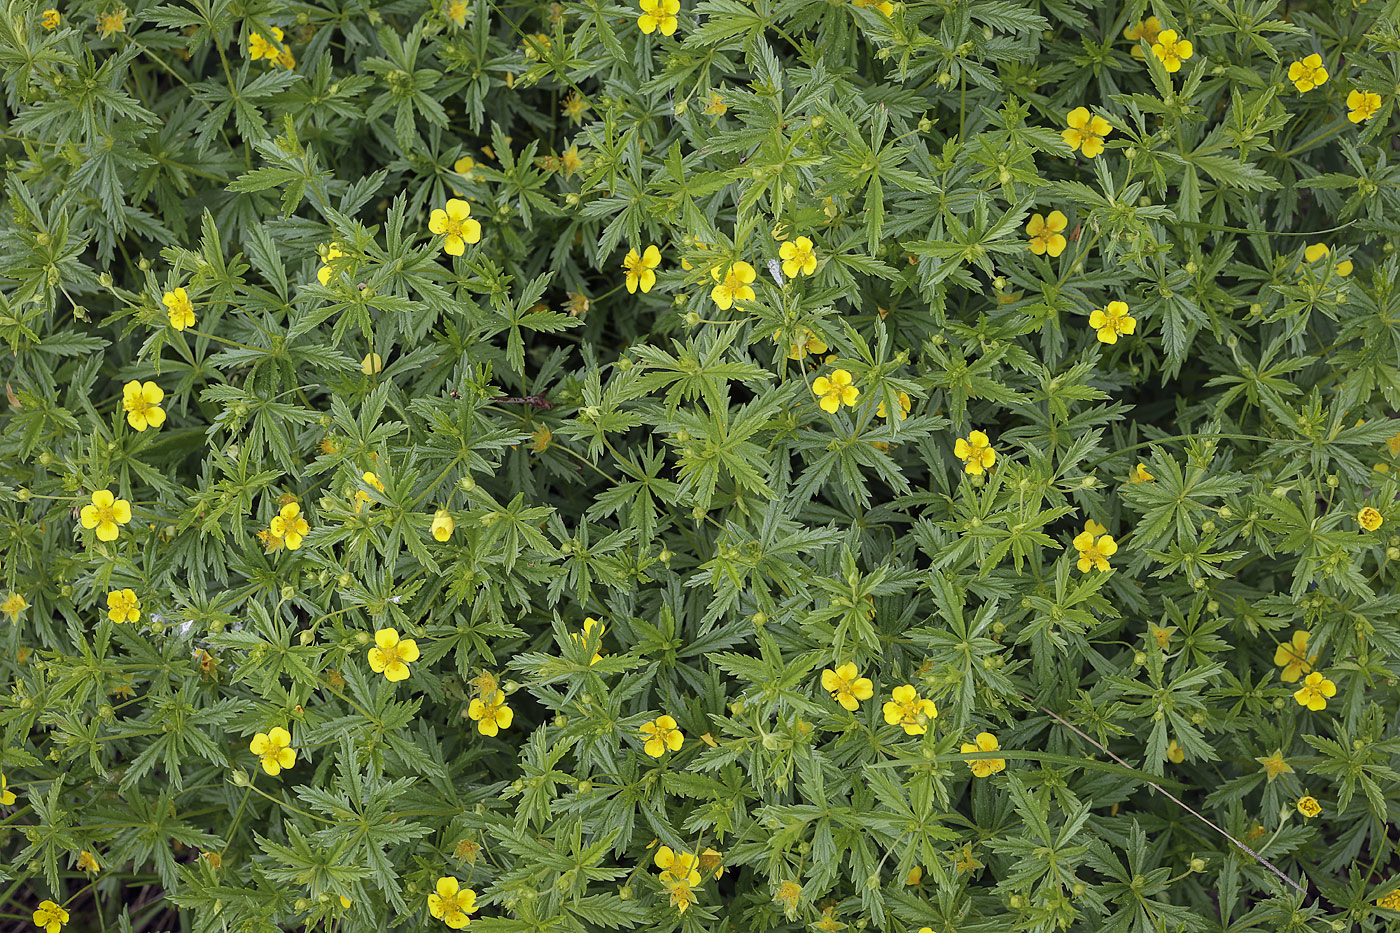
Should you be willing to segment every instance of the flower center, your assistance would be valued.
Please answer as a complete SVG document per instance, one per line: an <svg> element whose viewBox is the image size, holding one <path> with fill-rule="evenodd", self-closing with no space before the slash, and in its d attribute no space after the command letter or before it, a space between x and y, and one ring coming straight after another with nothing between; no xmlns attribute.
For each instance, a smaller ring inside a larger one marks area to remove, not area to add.
<svg viewBox="0 0 1400 933"><path fill-rule="evenodd" d="M96 506L96 510L99 524L115 521L113 507Z"/></svg>
<svg viewBox="0 0 1400 933"><path fill-rule="evenodd" d="M449 217L445 224L445 236L456 236L460 237L462 234L463 222L454 218Z"/></svg>

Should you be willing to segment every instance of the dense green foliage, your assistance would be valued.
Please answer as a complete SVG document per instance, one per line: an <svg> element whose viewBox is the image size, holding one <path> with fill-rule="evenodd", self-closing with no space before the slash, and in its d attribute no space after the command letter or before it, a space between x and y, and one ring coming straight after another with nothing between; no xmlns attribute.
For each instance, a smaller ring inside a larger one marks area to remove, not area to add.
<svg viewBox="0 0 1400 933"><path fill-rule="evenodd" d="M680 0L495 4L489 0L80 0L57 8L11 0L0 23L5 204L0 209L0 772L0 924L56 930L438 930L445 924L501 933L627 930L989 933L1380 930L1400 920L1400 504L1400 167L1396 163L1400 2L1380 0Z"/></svg>

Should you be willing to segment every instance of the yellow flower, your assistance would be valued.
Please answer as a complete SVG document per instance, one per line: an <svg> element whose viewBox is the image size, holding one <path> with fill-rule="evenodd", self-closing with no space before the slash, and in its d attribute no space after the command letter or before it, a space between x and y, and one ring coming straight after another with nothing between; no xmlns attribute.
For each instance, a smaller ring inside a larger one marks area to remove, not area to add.
<svg viewBox="0 0 1400 933"><path fill-rule="evenodd" d="M698 861L699 870L704 874L708 874L713 870L715 880L721 878L725 870L722 863L723 853L716 849L707 847L699 856Z"/></svg>
<svg viewBox="0 0 1400 933"><path fill-rule="evenodd" d="M1167 72L1174 73L1180 70L1182 62L1188 60L1193 57L1193 47L1190 41L1178 37L1176 31L1168 29L1161 32L1157 40L1151 47L1154 54L1162 63Z"/></svg>
<svg viewBox="0 0 1400 933"><path fill-rule="evenodd" d="M894 11L894 4L889 0L852 0L854 6L864 8L874 8L887 17L891 16Z"/></svg>
<svg viewBox="0 0 1400 933"><path fill-rule="evenodd" d="M578 149L577 143L573 143L570 148L560 153L560 159L562 170L566 177L579 172L583 167L584 163Z"/></svg>
<svg viewBox="0 0 1400 933"><path fill-rule="evenodd" d="M550 37L542 33L527 35L522 41L522 50L527 61L541 61L552 45ZM483 147L483 151L490 157L494 158L488 147Z"/></svg>
<svg viewBox="0 0 1400 933"><path fill-rule="evenodd" d="M1306 247L1304 255L1306 262L1311 263L1330 255L1330 248L1325 244L1321 243L1315 243Z"/></svg>
<svg viewBox="0 0 1400 933"><path fill-rule="evenodd" d="M789 346L788 358L796 361L800 361L810 354L825 354L829 349L828 345L811 331L804 328L801 332L804 338L799 342L794 342ZM774 331L774 340L780 339L782 331Z"/></svg>
<svg viewBox="0 0 1400 933"><path fill-rule="evenodd" d="M784 275L791 278L801 275L812 275L818 266L813 243L809 237L802 236L793 241L784 241L780 246L779 251Z"/></svg>
<svg viewBox="0 0 1400 933"><path fill-rule="evenodd" d="M727 104L718 92L712 91L704 111L705 115L718 116L723 116L727 111Z"/></svg>
<svg viewBox="0 0 1400 933"><path fill-rule="evenodd" d="M675 33L678 23L679 0L639 0L642 12L637 21L639 29L646 35L658 30L665 36L670 36Z"/></svg>
<svg viewBox="0 0 1400 933"><path fill-rule="evenodd" d="M1377 907L1390 910L1400 911L1400 890L1395 890L1380 898L1375 902Z"/></svg>
<svg viewBox="0 0 1400 933"><path fill-rule="evenodd" d="M1006 763L1004 759L998 758L973 759L967 762L974 776L978 778L985 778L1005 770ZM960 747L960 751L964 754L983 752L993 752L999 749L998 739L993 734L986 732L981 732L975 738L974 743L963 743Z"/></svg>
<svg viewBox="0 0 1400 933"><path fill-rule="evenodd" d="M1067 119L1068 128L1062 131L1062 137L1072 150L1080 151L1087 158L1095 158L1104 151L1104 139L1112 130L1111 124L1104 118L1092 114L1084 107L1077 107L1069 113Z"/></svg>
<svg viewBox="0 0 1400 933"><path fill-rule="evenodd" d="M123 391L123 406L129 425L138 432L143 432L149 427L159 428L166 420L165 411L159 407L164 395L163 390L153 382L142 382L134 380L125 384Z"/></svg>
<svg viewBox="0 0 1400 933"><path fill-rule="evenodd" d="M1130 484L1154 482L1155 476L1148 471L1144 463L1139 462L1129 475L1128 480Z"/></svg>
<svg viewBox="0 0 1400 933"><path fill-rule="evenodd" d="M450 0L443 8L443 14L452 24L459 28L464 27L468 12L468 8L465 0Z"/></svg>
<svg viewBox="0 0 1400 933"><path fill-rule="evenodd" d="M1157 17L1151 15L1145 20L1128 26L1124 31L1124 37L1133 43L1131 51L1132 56L1139 59L1146 58L1138 40L1144 40L1150 45L1155 44L1161 31L1161 24Z"/></svg>
<svg viewBox="0 0 1400 933"><path fill-rule="evenodd" d="M1298 800L1296 805L1297 811L1306 818L1311 819L1321 814L1322 808L1319 802L1312 795L1305 795Z"/></svg>
<svg viewBox="0 0 1400 933"><path fill-rule="evenodd" d="M88 850L85 849L80 851L76 866L79 871L89 871L95 873L100 872L101 868L100 864L93 854Z"/></svg>
<svg viewBox="0 0 1400 933"><path fill-rule="evenodd" d="M269 27L273 42L258 33L250 33L249 42L248 58L254 61L262 59L275 62L279 56L284 35L282 29L275 27Z"/></svg>
<svg viewBox="0 0 1400 933"><path fill-rule="evenodd" d="M1384 520L1380 512L1372 507L1368 506L1363 508L1358 512L1357 519L1362 528L1368 532L1374 532L1382 525Z"/></svg>
<svg viewBox="0 0 1400 933"><path fill-rule="evenodd" d="M386 679L392 683L408 679L410 671L407 665L419 659L420 653L415 641L411 639L401 639L394 628L387 628L376 631L374 638L376 644L368 650L368 658L371 669L376 673L383 673Z"/></svg>
<svg viewBox="0 0 1400 933"><path fill-rule="evenodd" d="M282 727L274 727L267 733L257 732L249 744L250 751L260 759L263 770L269 775L276 776L283 770L293 768L297 753L290 747L291 741L290 733Z"/></svg>
<svg viewBox="0 0 1400 933"><path fill-rule="evenodd" d="M117 9L108 11L98 14L97 19L98 29L102 38L107 38L116 33L125 33L125 20L127 13L126 7L118 7Z"/></svg>
<svg viewBox="0 0 1400 933"><path fill-rule="evenodd" d="M855 711L859 705L859 701L871 698L873 694L873 685L870 679L860 677L856 665L850 662L833 669L824 669L821 675L821 687L828 691L837 702L848 711Z"/></svg>
<svg viewBox="0 0 1400 933"><path fill-rule="evenodd" d="M1172 636L1178 627L1172 626L1160 627L1154 624L1149 624L1149 632L1158 648L1164 651L1169 650Z"/></svg>
<svg viewBox="0 0 1400 933"><path fill-rule="evenodd" d="M1184 751L1176 740L1170 740L1166 751L1167 759L1174 764L1179 764L1183 762L1185 756Z"/></svg>
<svg viewBox="0 0 1400 933"><path fill-rule="evenodd" d="M119 534L119 526L129 523L132 517L130 504L127 500L115 498L110 491L103 489L92 493L91 504L83 507L80 514L82 527L86 529L97 528L97 538L101 541L108 542L116 540Z"/></svg>
<svg viewBox="0 0 1400 933"><path fill-rule="evenodd" d="M899 420L905 420L910 412L912 407L911 400L907 393L900 391L896 394L899 411ZM877 416L883 418L888 418L886 411L885 403L882 400L877 407Z"/></svg>
<svg viewBox="0 0 1400 933"><path fill-rule="evenodd" d="M343 258L346 254L335 244L333 243L325 247L321 257L324 264L320 268L317 273L318 280L321 285L326 286L334 272L330 264L333 260Z"/></svg>
<svg viewBox="0 0 1400 933"><path fill-rule="evenodd" d="M272 537L278 539L290 550L299 549L309 531L309 525L305 518L301 516L299 503L292 502L281 507L279 514L271 520L269 532Z"/></svg>
<svg viewBox="0 0 1400 933"><path fill-rule="evenodd" d="M634 294L640 289L644 293L649 292L656 282L655 270L659 265L661 257L658 248L654 245L649 245L641 254L634 248L629 251L624 260L625 282L628 292Z"/></svg>
<svg viewBox="0 0 1400 933"><path fill-rule="evenodd" d="M451 929L463 929L470 924L469 914L477 911L475 890L461 888L459 880L449 875L438 879L433 892L428 895L429 912L435 918L443 921Z"/></svg>
<svg viewBox="0 0 1400 933"><path fill-rule="evenodd" d="M128 589L110 591L107 597L108 615L110 620L115 623L137 623L140 618L140 602L133 590Z"/></svg>
<svg viewBox="0 0 1400 933"><path fill-rule="evenodd" d="M362 482L382 493L386 492L382 482L374 472L367 471L362 474ZM369 493L364 489L356 491L354 498L354 512L359 513L364 505L372 501Z"/></svg>
<svg viewBox="0 0 1400 933"><path fill-rule="evenodd" d="M1312 673L1312 665L1317 663L1317 655L1308 655L1308 633L1298 628L1289 642L1285 642L1274 648L1274 663L1283 669L1279 677L1287 684L1291 684L1303 675Z"/></svg>
<svg viewBox="0 0 1400 933"><path fill-rule="evenodd" d="M1268 757L1255 757L1256 762L1260 763L1261 769L1265 774L1268 782L1272 782L1276 778L1283 774L1294 773L1294 769L1284 760L1281 748Z"/></svg>
<svg viewBox="0 0 1400 933"><path fill-rule="evenodd" d="M184 288L180 287L170 291L164 292L163 301L168 310L168 318L171 324L178 332L195 325L195 316L192 304Z"/></svg>
<svg viewBox="0 0 1400 933"><path fill-rule="evenodd" d="M1326 83L1329 75L1319 54L1314 53L1290 64L1288 71L1288 79L1293 82L1299 92L1305 93Z"/></svg>
<svg viewBox="0 0 1400 933"><path fill-rule="evenodd" d="M988 436L982 431L972 430L966 439L960 438L955 441L954 455L965 462L965 473L972 475L980 475L993 466L996 460L996 453L990 444Z"/></svg>
<svg viewBox="0 0 1400 933"><path fill-rule="evenodd" d="M660 879L664 884L677 880L683 880L691 886L697 886L702 882L701 873L697 870L698 862L696 855L686 852L676 852L664 845L659 847L654 856L654 863L660 870Z"/></svg>
<svg viewBox="0 0 1400 933"><path fill-rule="evenodd" d="M1121 301L1110 301L1106 308L1091 310L1089 324L1097 333L1099 341L1106 344L1115 344L1120 335L1131 335L1135 332L1136 320L1129 313L1128 305Z"/></svg>
<svg viewBox="0 0 1400 933"><path fill-rule="evenodd" d="M921 698L914 687L907 684L896 688L891 692L892 699L883 704L882 711L886 723L901 725L905 733L911 735L921 735L926 733L928 721L937 717L938 712L933 700Z"/></svg>
<svg viewBox="0 0 1400 933"><path fill-rule="evenodd" d="M50 8L44 11L41 18L41 24L44 29L48 30L52 30L58 27L61 21L61 16L58 10Z"/></svg>
<svg viewBox="0 0 1400 933"><path fill-rule="evenodd" d="M1067 218L1060 210L1053 210L1047 218L1039 213L1033 214L1026 227L1026 232L1030 237L1028 248L1036 255L1047 254L1053 258L1061 255L1067 244L1067 238L1061 233L1067 228Z"/></svg>
<svg viewBox="0 0 1400 933"><path fill-rule="evenodd" d="M14 804L16 800L16 796L12 791L8 790L8 784L7 777L2 773L0 773L0 805L9 806Z"/></svg>
<svg viewBox="0 0 1400 933"><path fill-rule="evenodd" d="M12 591L6 597L3 602L0 602L0 612L10 616L12 621L17 618L19 614L29 607L29 604L23 595Z"/></svg>
<svg viewBox="0 0 1400 933"><path fill-rule="evenodd" d="M1350 260L1344 260L1337 264L1335 268L1338 275L1344 277L1349 276L1352 272L1354 268L1354 263Z"/></svg>
<svg viewBox="0 0 1400 933"><path fill-rule="evenodd" d="M362 359L361 366L361 370L363 374L368 375L376 374L382 372L384 364L381 355L377 353L369 353Z"/></svg>
<svg viewBox="0 0 1400 933"><path fill-rule="evenodd" d="M577 92L573 91L566 97L561 106L561 112L570 119L573 124L581 124L582 120L591 107L587 98Z"/></svg>
<svg viewBox="0 0 1400 933"><path fill-rule="evenodd" d="M496 736L501 729L509 728L513 720L513 710L507 705L504 691L498 689L491 692L482 692L486 699L474 698L470 703L468 709L469 718L478 723L478 729L481 734L488 736Z"/></svg>
<svg viewBox="0 0 1400 933"><path fill-rule="evenodd" d="M60 933L63 926L69 922L70 915L68 911L51 900L43 900L33 913L32 918L35 925L41 928L47 933Z"/></svg>
<svg viewBox="0 0 1400 933"><path fill-rule="evenodd" d="M829 377L817 377L813 382L812 387L815 395L820 399L819 404L824 411L835 414L843 404L854 408L860 391L852 383L852 375L844 369L837 369Z"/></svg>
<svg viewBox="0 0 1400 933"><path fill-rule="evenodd" d="M1346 102L1349 109L1348 118L1352 123L1358 123L1369 119L1377 113L1381 104L1381 98L1378 93L1354 89L1349 92Z"/></svg>
<svg viewBox="0 0 1400 933"><path fill-rule="evenodd" d="M583 627L583 636L576 633L570 633L572 638L575 640L586 637L592 631L595 626L598 627L598 633L600 637L606 630L606 626L598 620L589 616L584 620ZM596 653L590 661L590 665L595 664L602 659L600 653Z"/></svg>
<svg viewBox="0 0 1400 933"><path fill-rule="evenodd" d="M675 719L668 715L662 715L653 720L642 724L639 729L645 739L644 748L646 754L654 758L660 758L667 750L678 751L683 745L684 737Z"/></svg>
<svg viewBox="0 0 1400 933"><path fill-rule="evenodd" d="M754 300L756 294L750 284L756 279L756 273L752 266L745 261L737 261L730 266L722 279L718 265L711 269L711 276L717 284L712 288L711 298L721 310L729 310L738 301Z"/></svg>
<svg viewBox="0 0 1400 933"><path fill-rule="evenodd" d="M1334 683L1324 677L1321 673L1314 671L1306 676L1303 682L1303 686L1294 693L1294 698L1296 702L1312 711L1320 711L1326 708L1328 698L1334 697L1337 691Z"/></svg>
<svg viewBox="0 0 1400 933"><path fill-rule="evenodd" d="M1079 554L1077 565L1080 572L1087 572L1091 569L1107 572L1110 568L1108 558L1117 552L1117 544L1111 535L1103 534L1096 538L1093 532L1086 530L1077 536L1073 543Z"/></svg>
<svg viewBox="0 0 1400 933"><path fill-rule="evenodd" d="M454 198L447 201L444 209L434 209L430 216L429 228L432 233L444 236L443 248L449 255L460 256L465 252L465 245L478 243L481 238L481 224L470 216L470 205L464 200Z"/></svg>
<svg viewBox="0 0 1400 933"><path fill-rule="evenodd" d="M440 509L435 512L431 525L431 532L435 540L442 542L449 540L455 528L455 522L451 514L446 509Z"/></svg>

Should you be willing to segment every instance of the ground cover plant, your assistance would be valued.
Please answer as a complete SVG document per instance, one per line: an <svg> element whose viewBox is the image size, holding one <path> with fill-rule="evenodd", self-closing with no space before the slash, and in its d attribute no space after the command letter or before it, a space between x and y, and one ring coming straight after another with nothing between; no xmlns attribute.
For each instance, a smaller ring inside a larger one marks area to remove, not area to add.
<svg viewBox="0 0 1400 933"><path fill-rule="evenodd" d="M3 929L247 931L893 931L897 933L1378 931L1400 924L1400 505L1400 175L1396 146L1400 10L1397 0L669 0L497 3L490 0L79 0L58 5L10 0L0 20L5 205L0 210L0 886Z"/></svg>

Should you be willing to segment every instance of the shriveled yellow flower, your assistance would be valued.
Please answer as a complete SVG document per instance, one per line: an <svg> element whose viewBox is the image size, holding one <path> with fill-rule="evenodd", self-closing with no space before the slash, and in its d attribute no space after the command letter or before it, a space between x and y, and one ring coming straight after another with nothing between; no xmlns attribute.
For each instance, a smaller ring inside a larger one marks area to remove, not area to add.
<svg viewBox="0 0 1400 933"><path fill-rule="evenodd" d="M0 805L9 806L14 804L16 800L16 795L8 789L8 781L6 776L0 772Z"/></svg>
<svg viewBox="0 0 1400 933"><path fill-rule="evenodd" d="M1079 554L1077 564L1078 569L1083 573L1093 569L1107 572L1110 568L1108 558L1115 554L1118 548L1117 544L1112 536L1105 534L1100 535L1096 538L1092 532L1086 530L1075 537L1073 544Z"/></svg>
<svg viewBox="0 0 1400 933"><path fill-rule="evenodd" d="M1184 750L1175 738L1169 741L1166 751L1167 760L1175 764L1183 763L1185 755Z"/></svg>
<svg viewBox="0 0 1400 933"><path fill-rule="evenodd" d="M170 324L178 331L194 326L196 318L191 301L183 287L179 287L171 291L164 292L163 303L167 308L167 314Z"/></svg>
<svg viewBox="0 0 1400 933"><path fill-rule="evenodd" d="M1304 678L1303 684L1294 694L1294 701L1312 711L1321 711L1327 707L1327 699L1335 696L1337 691L1334 683L1326 678L1319 672L1314 671Z"/></svg>
<svg viewBox="0 0 1400 933"><path fill-rule="evenodd" d="M707 876L713 870L713 877L717 880L723 876L725 870L722 863L723 859L723 853L713 848L708 847L698 856L698 866L701 873Z"/></svg>
<svg viewBox="0 0 1400 933"><path fill-rule="evenodd" d="M97 873L101 870L101 865L91 851L85 849L80 851L76 864L76 868L81 871Z"/></svg>
<svg viewBox="0 0 1400 933"><path fill-rule="evenodd" d="M1033 214L1026 227L1026 232L1030 238L1028 249L1036 255L1060 256L1066 247L1067 240L1063 233L1068 224L1067 217L1060 210L1052 210L1048 217L1038 213Z"/></svg>
<svg viewBox="0 0 1400 933"><path fill-rule="evenodd" d="M470 216L471 208L467 201L456 198L447 200L444 208L433 210L430 216L429 228L432 233L444 236L443 248L449 255L458 256L464 255L466 244L475 244L481 240L481 224Z"/></svg>
<svg viewBox="0 0 1400 933"><path fill-rule="evenodd" d="M281 507L279 514L271 520L269 531L270 536L279 540L290 550L300 549L304 539L309 532L309 525L305 518L301 516L299 503L291 502Z"/></svg>
<svg viewBox="0 0 1400 933"><path fill-rule="evenodd" d="M110 491L103 489L92 493L90 504L83 507L80 514L82 528L87 529L97 528L96 536L101 541L108 542L116 540L119 534L119 526L129 523L132 517L130 504L127 500L115 498Z"/></svg>
<svg viewBox="0 0 1400 933"><path fill-rule="evenodd" d="M1160 21L1154 16L1149 16L1146 20L1131 24L1124 29L1124 37L1133 43L1131 50L1132 56L1139 59L1144 59L1145 55L1139 41L1144 40L1150 45L1155 44L1162 29Z"/></svg>
<svg viewBox="0 0 1400 933"><path fill-rule="evenodd" d="M464 27L468 14L468 7L465 0L450 0L442 7L445 18L458 28Z"/></svg>
<svg viewBox="0 0 1400 933"><path fill-rule="evenodd" d="M102 38L107 38L114 34L126 32L125 19L128 12L125 7L119 7L113 10L105 11L97 15L97 28Z"/></svg>
<svg viewBox="0 0 1400 933"><path fill-rule="evenodd" d="M727 104L721 95L717 91L712 91L704 111L705 115L718 116L723 116L727 111Z"/></svg>
<svg viewBox="0 0 1400 933"><path fill-rule="evenodd" d="M280 28L273 26L269 30L272 37L271 41L259 33L251 33L248 42L248 58L253 61L263 59L273 62L277 60L281 52L284 33Z"/></svg>
<svg viewBox="0 0 1400 933"><path fill-rule="evenodd" d="M44 933L60 933L63 926L69 922L70 916L67 910L51 900L43 900L33 912L32 917L33 923L44 930Z"/></svg>
<svg viewBox="0 0 1400 933"><path fill-rule="evenodd" d="M907 393L900 391L896 395L898 404L899 420L905 420L908 416L912 407L912 403L910 398ZM877 407L877 416L883 418L888 418L885 404L882 400Z"/></svg>
<svg viewBox="0 0 1400 933"><path fill-rule="evenodd" d="M1140 462L1129 473L1128 481L1130 484L1145 483L1149 483L1155 481L1155 476L1148 471L1144 463Z"/></svg>
<svg viewBox="0 0 1400 933"><path fill-rule="evenodd" d="M1372 118L1377 113L1381 105L1381 96L1376 92L1354 89L1348 93L1346 103L1349 110L1348 119L1355 124Z"/></svg>
<svg viewBox="0 0 1400 933"><path fill-rule="evenodd" d="M1294 769L1287 763L1280 748L1269 756L1265 757L1256 757L1255 759L1261 766L1260 770L1264 772L1269 783L1283 774L1294 773Z"/></svg>
<svg viewBox="0 0 1400 933"><path fill-rule="evenodd" d="M23 595L17 592L11 591L0 604L0 613L4 613L10 617L12 621L17 618L19 614L29 607L29 604Z"/></svg>
<svg viewBox="0 0 1400 933"><path fill-rule="evenodd" d="M1067 115L1067 128L1062 131L1062 137L1073 151L1079 151L1087 158L1095 158L1104 151L1104 138L1113 131L1111 124L1104 118L1090 113L1086 107L1077 107Z"/></svg>
<svg viewBox="0 0 1400 933"><path fill-rule="evenodd" d="M1316 817L1321 814L1322 808L1316 798L1310 795L1306 795L1298 799L1296 804L1296 808L1300 814L1309 819Z"/></svg>
<svg viewBox="0 0 1400 933"><path fill-rule="evenodd" d="M788 351L788 358L797 361L804 359L810 354L820 355L826 353L829 349L828 345L811 331L804 328L801 332L801 339L790 344ZM774 331L774 340L781 339L781 331Z"/></svg>
<svg viewBox="0 0 1400 933"><path fill-rule="evenodd" d="M983 431L972 430L966 439L960 438L955 441L954 454L965 463L964 472L971 475L981 475L995 464L997 454L991 446L989 438Z"/></svg>
<svg viewBox="0 0 1400 933"><path fill-rule="evenodd" d="M756 294L750 284L756 280L756 272L750 264L744 261L735 261L721 277L721 267L717 266L711 269L711 276L717 284L711 289L711 298L721 310L729 310L736 302L753 300Z"/></svg>
<svg viewBox="0 0 1400 933"><path fill-rule="evenodd" d="M1103 309L1094 309L1090 314L1089 324L1097 333L1098 341L1107 344L1116 344L1120 335L1131 335L1135 332L1136 320L1129 313L1129 306L1124 301L1112 301Z"/></svg>
<svg viewBox="0 0 1400 933"><path fill-rule="evenodd" d="M1368 506L1361 509L1357 515L1357 519L1362 528L1368 532L1373 532L1382 526L1384 519L1380 512L1372 507Z"/></svg>
<svg viewBox="0 0 1400 933"><path fill-rule="evenodd" d="M974 759L967 762L974 776L978 778L985 778L1005 770L1006 764L1005 759L999 758L987 758L983 759ZM999 742L993 734L986 732L981 732L975 738L973 743L963 743L960 747L961 753L966 754L981 752L987 753L997 751L999 747Z"/></svg>
<svg viewBox="0 0 1400 933"><path fill-rule="evenodd" d="M475 890L461 887L458 879L451 876L444 876L437 879L433 893L428 894L428 905L430 914L435 918L443 921L451 929L463 929L470 924L470 914L477 910Z"/></svg>
<svg viewBox="0 0 1400 933"><path fill-rule="evenodd" d="M60 12L56 9L50 8L43 12L41 18L41 24L43 28L50 31L57 28L60 24L61 20Z"/></svg>
<svg viewBox="0 0 1400 933"><path fill-rule="evenodd" d="M817 267L815 248L811 239L803 235L793 241L784 241L780 246L779 251L784 275L791 278L801 275L812 275Z"/></svg>
<svg viewBox="0 0 1400 933"><path fill-rule="evenodd" d="M819 406L825 411L832 414L836 413L842 405L854 408L859 395L859 389L854 386L851 374L847 370L837 369L828 377L818 377L813 380L812 387L814 393L819 400Z"/></svg>
<svg viewBox="0 0 1400 933"><path fill-rule="evenodd" d="M435 540L442 542L449 540L455 528L455 522L450 512L444 509L440 509L435 512L431 525L431 532Z"/></svg>
<svg viewBox="0 0 1400 933"><path fill-rule="evenodd" d="M1165 651L1170 649L1171 641L1173 634L1177 631L1177 627L1173 626L1158 626L1154 624L1149 624L1149 633L1158 648Z"/></svg>
<svg viewBox="0 0 1400 933"><path fill-rule="evenodd" d="M131 588L110 591L107 597L108 617L113 623L135 623L139 621L141 605L139 599Z"/></svg>
<svg viewBox="0 0 1400 933"><path fill-rule="evenodd" d="M646 35L659 30L662 35L669 36L675 34L678 24L679 0L640 0L641 13L637 21L639 29Z"/></svg>
<svg viewBox="0 0 1400 933"><path fill-rule="evenodd" d="M873 694L873 684L871 680L859 676L858 669L854 663L846 663L834 669L824 669L821 675L821 685L845 710L854 711L859 707L859 701L871 698Z"/></svg>
<svg viewBox="0 0 1400 933"><path fill-rule="evenodd" d="M123 409L126 413L127 422L135 431L142 432L149 427L158 428L166 421L166 415L160 404L164 396L163 390L153 382L148 381L144 383L134 380L125 384L123 391Z"/></svg>
<svg viewBox="0 0 1400 933"><path fill-rule="evenodd" d="M1299 92L1305 93L1326 83L1329 77L1328 73L1319 54L1314 53L1307 56L1301 60L1295 61L1288 67L1288 79L1293 82Z"/></svg>
<svg viewBox="0 0 1400 933"><path fill-rule="evenodd" d="M484 691L482 697L475 698L469 703L468 712L469 718L478 723L478 731L485 736L496 736L501 729L509 728L513 720L513 710L507 705L504 691L497 689L489 692Z"/></svg>
<svg viewBox="0 0 1400 933"><path fill-rule="evenodd" d="M414 639L401 639L395 628L385 628L376 631L374 638L375 645L368 650L368 659L371 669L376 673L382 673L389 682L396 682L407 679L410 673L408 664L418 660L421 655Z"/></svg>
<svg viewBox="0 0 1400 933"><path fill-rule="evenodd" d="M1194 52L1192 43L1184 38L1180 38L1175 30L1168 29L1161 32L1157 40L1151 46L1153 54L1162 62L1165 70L1171 74L1179 71L1183 62L1193 57Z"/></svg>
<svg viewBox="0 0 1400 933"><path fill-rule="evenodd" d="M291 734L283 727L274 727L267 733L257 732L250 743L249 750L259 758L263 769L268 775L277 776L282 770L291 769L295 765L296 753L291 747Z"/></svg>
<svg viewBox="0 0 1400 933"><path fill-rule="evenodd" d="M677 751L683 746L684 738L676 720L670 716L664 714L640 726L640 731L644 738L644 752L654 758L660 758L667 750Z"/></svg>
<svg viewBox="0 0 1400 933"><path fill-rule="evenodd" d="M895 688L891 694L891 700L883 704L882 711L886 723L901 725L905 733L911 735L921 735L926 733L928 721L935 718L939 715L936 706L932 700L920 697L916 689L911 685L906 684Z"/></svg>
<svg viewBox="0 0 1400 933"><path fill-rule="evenodd" d="M634 248L629 251L624 259L625 283L628 292L634 294L639 290L644 293L650 292L656 281L656 275L654 271L659 265L661 259L659 249L654 245L649 245L641 254Z"/></svg>

